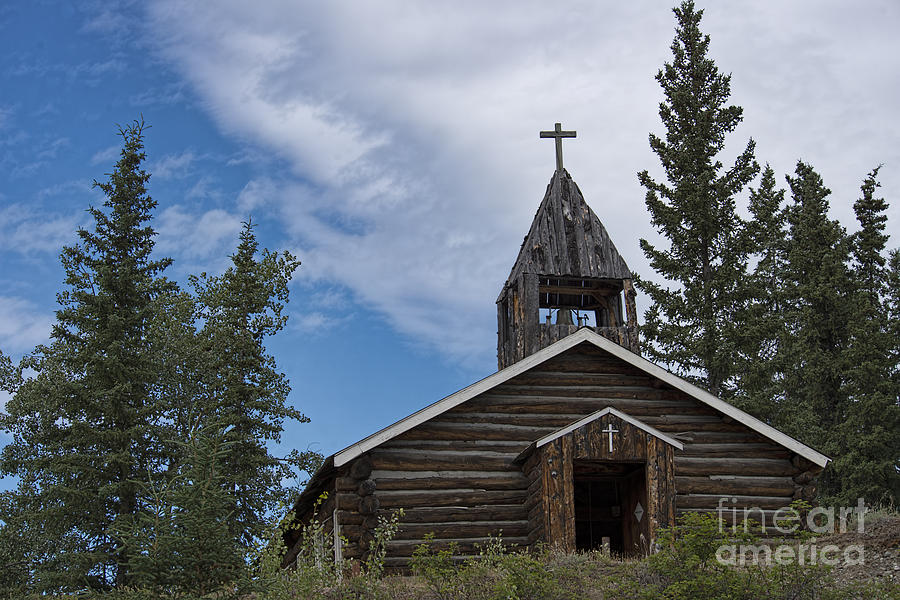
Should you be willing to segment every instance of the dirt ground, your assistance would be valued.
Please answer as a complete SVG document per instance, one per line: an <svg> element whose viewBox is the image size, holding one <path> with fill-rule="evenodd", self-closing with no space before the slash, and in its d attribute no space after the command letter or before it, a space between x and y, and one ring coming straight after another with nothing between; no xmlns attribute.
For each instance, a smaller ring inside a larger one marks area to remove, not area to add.
<svg viewBox="0 0 900 600"><path fill-rule="evenodd" d="M843 552L850 546L862 547L862 564L854 564L846 565L842 559L832 572L841 582L858 581L868 581L876 579L890 581L900 586L900 515L891 514L889 515L874 515L864 520L864 530L861 534L855 529L845 532L817 538L814 543L820 548L830 544L838 546ZM857 553L854 549L849 553L855 560Z"/></svg>

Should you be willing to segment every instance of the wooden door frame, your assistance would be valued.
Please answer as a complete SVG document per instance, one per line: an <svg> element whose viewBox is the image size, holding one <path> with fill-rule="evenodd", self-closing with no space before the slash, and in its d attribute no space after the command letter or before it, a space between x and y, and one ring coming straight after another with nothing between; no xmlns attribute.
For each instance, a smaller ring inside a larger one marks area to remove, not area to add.
<svg viewBox="0 0 900 600"><path fill-rule="evenodd" d="M540 498L531 503L535 506L540 505L543 511L542 533L543 541L552 547L567 552L576 551L574 508L574 463L578 460L614 463L643 463L647 501L640 527L646 532L646 545L641 548L642 554L652 550L660 527L674 525L675 504L674 467L674 451L682 445L631 417L613 409L605 409L592 418L585 418L534 444L519 457L525 459L530 455L535 459L525 462L531 469L538 468ZM610 451L601 434L602 427L612 425L622 436L620 443Z"/></svg>

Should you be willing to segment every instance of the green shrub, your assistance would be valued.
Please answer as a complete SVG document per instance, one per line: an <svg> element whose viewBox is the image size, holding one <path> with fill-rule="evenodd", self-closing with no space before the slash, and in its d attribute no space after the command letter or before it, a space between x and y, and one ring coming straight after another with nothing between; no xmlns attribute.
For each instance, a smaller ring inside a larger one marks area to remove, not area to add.
<svg viewBox="0 0 900 600"><path fill-rule="evenodd" d="M717 516L710 514L687 514L675 527L661 531L660 540L661 550L643 562L648 570L644 575L650 583L643 588L640 598L664 598L672 600L756 600L760 599L809 600L834 600L846 598L886 598L875 591L882 584L875 584L850 587L837 584L826 566L792 563L786 564L769 564L750 562L736 566L724 564L717 559L717 551L724 546L747 546L762 547L762 542L748 532L753 526L738 527L736 532L726 527L721 527ZM797 542L805 541L808 536L797 536ZM804 506L795 506L796 511L803 510Z"/></svg>
<svg viewBox="0 0 900 600"><path fill-rule="evenodd" d="M410 564L411 571L423 580L438 600L454 600L458 597L457 593L458 581L458 567L454 564L453 557L458 552L458 546L454 541L442 549L437 549L434 543L434 533L429 533L425 535L425 542L415 548Z"/></svg>
<svg viewBox="0 0 900 600"><path fill-rule="evenodd" d="M387 545L399 529L399 523L403 513L402 509L393 512L390 517L379 517L365 562L361 565L354 561L346 560L342 565L336 565L334 559L334 537L325 531L325 524L318 518L318 509L328 496L324 493L316 502L310 522L300 526L287 517L272 538L273 542L261 549L258 562L258 573L253 586L255 591L254 600L317 600L346 599L387 600L388 586L383 585L384 563ZM299 530L298 552L293 566L287 569L280 568L286 549L282 541L285 527Z"/></svg>

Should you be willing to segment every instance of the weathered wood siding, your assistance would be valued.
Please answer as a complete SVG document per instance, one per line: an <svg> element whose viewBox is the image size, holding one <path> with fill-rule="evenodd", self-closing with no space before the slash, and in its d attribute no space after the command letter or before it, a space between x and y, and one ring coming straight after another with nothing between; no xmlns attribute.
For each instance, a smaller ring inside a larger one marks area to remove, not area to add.
<svg viewBox="0 0 900 600"><path fill-rule="evenodd" d="M547 543L553 548L569 552L574 551L576 546L576 536L574 518L573 487L574 483L573 462L574 451L573 437L568 435L552 441L538 450L541 463L541 489L531 491L543 497L540 503L544 506L543 522L544 537L539 540Z"/></svg>
<svg viewBox="0 0 900 600"><path fill-rule="evenodd" d="M646 552L661 526L671 526L674 521L674 447L662 440L613 415L605 415L558 438L535 450L526 462L525 473L535 472L531 479L540 479L540 486L530 485L527 506L541 506L541 515L529 515L529 539L532 543L541 541L565 551L573 552L576 548L574 520L574 488L575 476L573 468L574 461L600 461L620 463L644 463L644 467L637 475L644 478L645 497L628 499L623 502L628 552ZM630 518L639 500L646 511L641 521L632 523ZM601 431L611 424L615 430L613 448L610 453L607 434Z"/></svg>
<svg viewBox="0 0 900 600"><path fill-rule="evenodd" d="M632 279L631 272L615 246L602 223L586 202L579 188L568 173L556 171L553 176L522 245L507 282L512 282L524 273L538 273L544 275L575 275L584 277L618 279Z"/></svg>
<svg viewBox="0 0 900 600"><path fill-rule="evenodd" d="M672 526L674 519L675 496L674 481L674 447L656 437L613 415L608 414L572 432L574 449L573 460L595 460L615 462L641 462L645 464L644 476L647 499L641 503L646 513L640 523L640 530L633 537L633 542L637 542L641 533L646 540L655 540L659 526ZM614 435L613 451L609 453L608 436L601 431L611 424L619 432ZM623 511L629 518L634 507L633 503Z"/></svg>
<svg viewBox="0 0 900 600"><path fill-rule="evenodd" d="M539 484L534 464L516 465L512 461L535 440L609 405L683 442L685 447L674 456L676 512L715 510L719 497L737 497L739 506L753 506L769 511L789 504L797 496L811 493L810 481L815 471L777 444L590 344L581 344L485 393L373 449L340 469L354 469L361 460L370 463L372 472L351 481L336 477L338 518L342 532L350 539L343 557L361 557L374 525L373 515L386 515L398 508L406 510L398 536L389 545L388 565L405 565L417 544L431 531L439 545L457 541L460 553L471 553L490 536L501 534L505 542L526 546L546 535L544 517L547 507L530 499L529 488ZM358 492L361 481L371 481L372 493L362 497ZM371 497L364 509L359 508L365 497Z"/></svg>
<svg viewBox="0 0 900 600"><path fill-rule="evenodd" d="M631 273L600 220L587 203L578 187L566 171L557 171L552 178L508 278L498 296L498 368L502 369L543 348L575 331L575 326L556 325L550 326L540 322L539 307L539 277L573 277L616 282L624 292L626 315L622 314L617 297L612 311L616 314L614 327L597 327L596 332L637 353L639 349L635 325L637 324Z"/></svg>
<svg viewBox="0 0 900 600"><path fill-rule="evenodd" d="M500 324L499 329L502 333L498 338L498 365L502 369L578 331L581 327L575 325L539 323L537 316L537 307L534 308L535 316L529 320L525 315L525 304L518 301L518 294L513 297L513 304L515 308L513 325L505 328ZM638 354L639 343L638 330L631 320L629 324L613 327L587 327L602 336ZM498 312L504 309L498 303Z"/></svg>

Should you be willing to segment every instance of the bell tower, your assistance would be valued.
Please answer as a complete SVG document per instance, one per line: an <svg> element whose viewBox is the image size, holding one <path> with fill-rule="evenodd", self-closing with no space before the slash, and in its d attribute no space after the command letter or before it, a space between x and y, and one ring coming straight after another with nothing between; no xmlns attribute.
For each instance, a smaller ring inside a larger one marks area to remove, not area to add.
<svg viewBox="0 0 900 600"><path fill-rule="evenodd" d="M585 326L635 353L639 352L635 298L632 275L599 219L587 204L581 192L562 164L562 138L575 137L575 131L563 131L557 122L554 131L541 132L541 138L555 138L557 167L498 299L498 368L503 369Z"/></svg>

